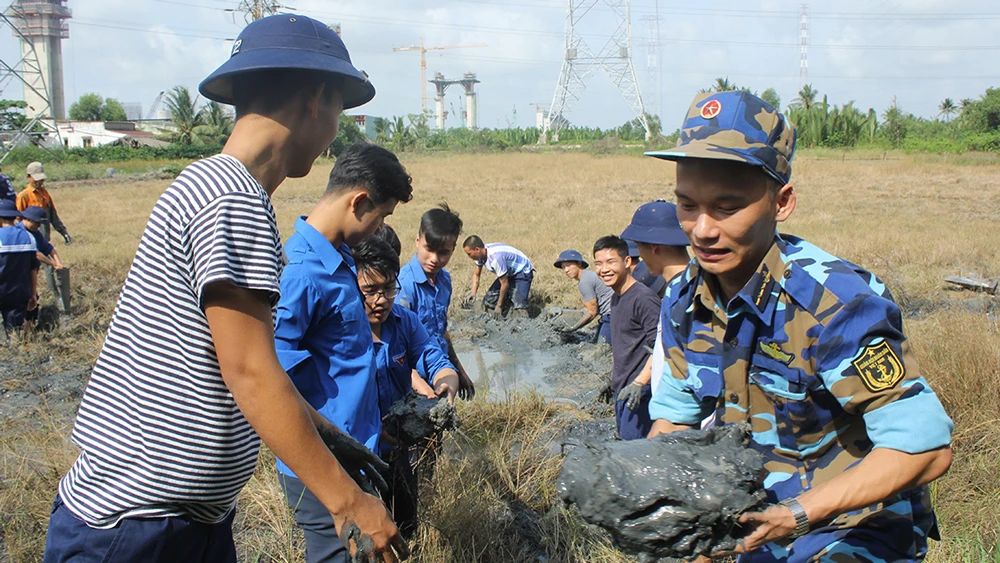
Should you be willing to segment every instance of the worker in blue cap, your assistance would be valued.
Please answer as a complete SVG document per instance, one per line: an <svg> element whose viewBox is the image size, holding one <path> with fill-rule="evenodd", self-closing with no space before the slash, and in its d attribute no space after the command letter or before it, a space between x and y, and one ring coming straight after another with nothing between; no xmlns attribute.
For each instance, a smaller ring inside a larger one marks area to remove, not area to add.
<svg viewBox="0 0 1000 563"><path fill-rule="evenodd" d="M634 244L649 272L655 272L657 279L665 280L659 294L662 298L668 284L686 268L690 260L687 250L689 242L678 221L676 205L661 199L641 205L634 214L631 222L623 233L623 237ZM624 401L629 409L634 410L654 393L662 376L665 360L662 339L662 319L657 325L657 336L652 352L643 369L633 382L619 393L618 400Z"/></svg>
<svg viewBox="0 0 1000 563"><path fill-rule="evenodd" d="M32 309L37 301L37 278L39 263L36 256L37 247L32 236L14 223L21 216L13 201L2 199L0 203L0 319L4 329L5 339L8 339L21 329L28 309Z"/></svg>
<svg viewBox="0 0 1000 563"><path fill-rule="evenodd" d="M609 344L611 340L610 327L610 313L613 291L599 278L595 272L589 269L589 265L580 252L569 249L561 252L554 264L556 268L561 269L568 278L577 281L585 311L583 315L575 325L567 329L566 332L576 332L587 326L596 318L598 322L597 332L596 336Z"/></svg>
<svg viewBox="0 0 1000 563"><path fill-rule="evenodd" d="M236 125L221 154L190 164L165 191L152 210L80 406L72 438L82 453L61 481L49 523L44 561L237 561L232 529L237 497L255 471L260 439L285 463L333 515L336 526L357 561L394 561L408 552L384 504L355 483L378 482L384 461L324 418L299 394L275 352L274 323L284 257L271 196L287 177L304 177L337 135L341 111L368 103L376 93L366 75L355 67L343 42L332 27L304 15L280 14L252 22L235 38L228 60L200 84L199 92L208 99L235 106Z"/></svg>

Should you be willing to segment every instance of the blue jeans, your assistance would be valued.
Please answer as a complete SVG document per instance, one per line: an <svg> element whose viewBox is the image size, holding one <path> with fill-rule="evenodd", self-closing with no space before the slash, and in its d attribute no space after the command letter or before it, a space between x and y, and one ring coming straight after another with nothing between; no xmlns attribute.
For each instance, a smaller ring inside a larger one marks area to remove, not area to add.
<svg viewBox="0 0 1000 563"><path fill-rule="evenodd" d="M534 271L527 274L516 274L507 276L510 282L505 299L504 311L506 312L508 306L507 303L512 304L512 309L527 309L530 290L533 280ZM500 285L500 280L498 277L491 285L483 299L484 306L491 308L495 307L499 295Z"/></svg>
<svg viewBox="0 0 1000 563"><path fill-rule="evenodd" d="M611 346L611 339L610 318L606 319L602 316L601 320L599 320L597 331L594 342L598 343L602 342Z"/></svg>
<svg viewBox="0 0 1000 563"><path fill-rule="evenodd" d="M296 478L279 473L278 478L289 506L294 510L296 522L304 532L306 546L305 561L309 563L351 563L351 555L338 536L332 515L313 493L307 489L301 481Z"/></svg>
<svg viewBox="0 0 1000 563"><path fill-rule="evenodd" d="M178 517L162 518L127 518L111 529L93 529L71 513L58 495L53 504L46 540L44 563L104 563L123 562L176 563L233 563L237 561L232 532L232 525L235 509L219 524L205 524Z"/></svg>
<svg viewBox="0 0 1000 563"><path fill-rule="evenodd" d="M622 440L630 440L643 439L647 437L652 427L652 421L649 414L649 404L651 397L651 389L648 385L643 388L642 397L640 403L635 411L628 409L623 401L615 401L615 415L619 433Z"/></svg>

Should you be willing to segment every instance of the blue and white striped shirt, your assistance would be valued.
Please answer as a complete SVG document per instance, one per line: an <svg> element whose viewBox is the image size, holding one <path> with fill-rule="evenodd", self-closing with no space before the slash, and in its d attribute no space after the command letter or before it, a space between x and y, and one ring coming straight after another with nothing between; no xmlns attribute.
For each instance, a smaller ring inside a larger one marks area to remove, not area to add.
<svg viewBox="0 0 1000 563"><path fill-rule="evenodd" d="M185 517L205 524L224 520L255 468L260 440L243 416L223 380L202 301L204 287L214 282L228 282L238 287L270 293L273 306L278 301L282 247L269 195L236 158L219 154L188 166L164 193L154 207L118 301L103 348L97 360L81 404L72 437L82 453L58 486L60 495L68 510L93 528L112 528L123 518Z"/></svg>
<svg viewBox="0 0 1000 563"><path fill-rule="evenodd" d="M487 257L479 265L483 266L498 277L508 275L512 277L518 275L528 275L535 269L525 254L512 246L500 243L485 244L487 251Z"/></svg>

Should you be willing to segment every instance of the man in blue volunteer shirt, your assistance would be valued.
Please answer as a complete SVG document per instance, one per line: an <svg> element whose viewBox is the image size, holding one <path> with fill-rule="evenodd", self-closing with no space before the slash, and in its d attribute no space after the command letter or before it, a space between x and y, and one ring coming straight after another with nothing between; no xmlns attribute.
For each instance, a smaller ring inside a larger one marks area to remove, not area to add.
<svg viewBox="0 0 1000 563"><path fill-rule="evenodd" d="M445 354L427 333L414 312L394 303L400 288L398 281L399 257L386 241L379 237L370 237L353 250L359 285L362 294L374 344L374 349L379 411L384 419L392 406L414 388L412 381L415 374L432 387L435 394L453 401L458 388L458 376ZM407 538L417 530L417 482L410 460L408 448L396 448L394 437L383 433L380 453L390 466L389 494L386 501L402 534Z"/></svg>
<svg viewBox="0 0 1000 563"><path fill-rule="evenodd" d="M452 280L449 272L445 269L454 253L463 225L460 216L445 203L426 211L421 218L416 243L416 251L412 259L400 269L399 278L401 288L398 303L416 313L427 332L447 354L450 361L458 371L461 387L458 395L464 399L471 399L475 393L475 388L454 349L448 329L448 316L452 295Z"/></svg>
<svg viewBox="0 0 1000 563"><path fill-rule="evenodd" d="M748 446L764 456L768 508L738 517L748 533L737 548L745 562L914 562L925 558L928 538L938 534L928 483L943 475L951 464L951 420L918 368L904 330L902 313L878 278L858 266L838 258L797 237L777 233L777 227L795 211L797 197L791 179L796 130L777 109L745 91L697 95L686 115L677 148L649 155L677 162L677 214L696 258L668 289L662 316L666 368L648 409L655 422L650 436L696 427L713 414L719 424L750 423L752 432Z"/></svg>
<svg viewBox="0 0 1000 563"><path fill-rule="evenodd" d="M32 236L24 230L15 225L15 221L20 215L13 201L0 199L0 313L6 338L10 338L24 323L26 311L33 308L37 298L37 276L39 263L36 255L37 247Z"/></svg>
<svg viewBox="0 0 1000 563"><path fill-rule="evenodd" d="M294 233L285 245L288 262L282 274L275 332L275 346L278 358L303 398L327 420L372 450L376 452L381 426L372 337L350 249L375 233L399 203L412 199L411 179L392 152L371 143L352 146L338 157L325 192L311 215L297 219ZM306 558L309 563L351 561L350 554L341 539L328 510L279 457L277 466L283 491L306 537Z"/></svg>
<svg viewBox="0 0 1000 563"><path fill-rule="evenodd" d="M532 264L525 254L512 246L501 243L485 244L479 236L471 235L463 242L463 250L476 264L472 278L471 289L465 300L466 305L474 303L477 296L481 274L484 268L498 277L491 285L483 302L486 312L496 318L502 317L507 305L508 293L511 293L513 316L527 317L528 300L534 273ZM492 302L492 295L498 295L496 302Z"/></svg>

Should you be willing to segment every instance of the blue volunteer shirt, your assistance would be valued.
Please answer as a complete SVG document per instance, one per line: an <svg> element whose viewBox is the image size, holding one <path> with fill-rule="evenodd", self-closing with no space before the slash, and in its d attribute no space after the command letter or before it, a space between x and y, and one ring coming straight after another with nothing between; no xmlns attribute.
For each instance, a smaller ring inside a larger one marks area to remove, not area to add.
<svg viewBox="0 0 1000 563"><path fill-rule="evenodd" d="M0 303L26 305L32 296L31 272L39 267L36 252L37 248L33 239L26 231L15 226L0 227Z"/></svg>
<svg viewBox="0 0 1000 563"><path fill-rule="evenodd" d="M430 383L435 375L445 368L455 369L446 355L424 329L416 314L396 303L382 326L381 341L374 344L380 413L383 417L388 413L393 403L401 399L412 389L411 373L415 368L421 377Z"/></svg>
<svg viewBox="0 0 1000 563"><path fill-rule="evenodd" d="M448 354L448 343L444 336L448 330L448 313L452 292L452 278L446 270L440 270L432 284L415 256L400 270L399 279L401 290L396 303L412 311L416 314L427 333L432 337L442 351Z"/></svg>
<svg viewBox="0 0 1000 563"><path fill-rule="evenodd" d="M305 400L334 425L375 452L381 429L372 335L358 284L354 262L346 245L337 248L302 218L295 223L296 231L284 246L288 261L282 274L275 332L275 346L280 362ZM295 476L280 459L277 465L280 473Z"/></svg>
<svg viewBox="0 0 1000 563"><path fill-rule="evenodd" d="M32 231L26 228L23 223L19 223L16 225L34 238L38 252L42 253L45 257L50 257L54 247L44 236L40 231Z"/></svg>

